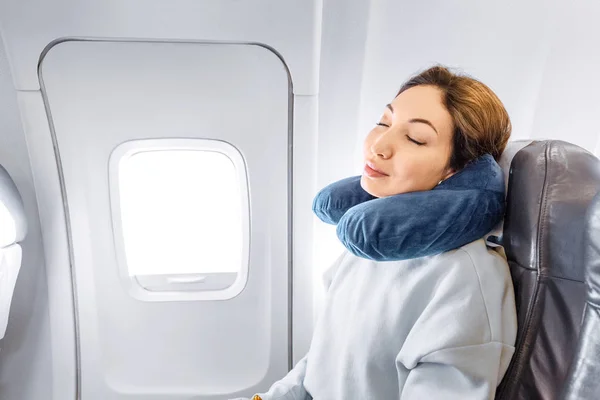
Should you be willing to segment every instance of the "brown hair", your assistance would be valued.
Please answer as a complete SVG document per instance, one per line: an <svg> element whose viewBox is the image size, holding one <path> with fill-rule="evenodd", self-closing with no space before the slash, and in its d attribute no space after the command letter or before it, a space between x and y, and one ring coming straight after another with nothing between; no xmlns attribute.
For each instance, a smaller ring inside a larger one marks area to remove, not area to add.
<svg viewBox="0 0 600 400"><path fill-rule="evenodd" d="M435 86L443 92L443 100L444 105L452 117L454 128L452 153L449 166L456 170L462 169L467 163L484 154L489 152L497 161L505 148L512 130L510 119L501 101L489 87L477 80L469 76L456 74L444 66L436 65L414 76L404 83L397 95L412 87L423 85Z"/></svg>

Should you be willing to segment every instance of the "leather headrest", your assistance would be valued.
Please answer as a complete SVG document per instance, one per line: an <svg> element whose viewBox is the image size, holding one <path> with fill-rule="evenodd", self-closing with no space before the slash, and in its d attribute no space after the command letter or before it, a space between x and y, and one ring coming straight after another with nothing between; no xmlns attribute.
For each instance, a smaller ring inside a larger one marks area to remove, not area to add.
<svg viewBox="0 0 600 400"><path fill-rule="evenodd" d="M587 271L586 281L588 288L588 301L600 307L600 194L598 194L589 206L587 214L587 224L585 230L585 247L584 251L585 263Z"/></svg>
<svg viewBox="0 0 600 400"><path fill-rule="evenodd" d="M504 246L514 262L524 268L539 269L539 273L545 276L550 276L580 281L584 281L583 254L583 229L587 207L591 199L600 189L600 161L594 156L580 147L561 141L543 141L530 144L518 152L513 159L510 172L510 183L507 201L509 205L505 219Z"/></svg>

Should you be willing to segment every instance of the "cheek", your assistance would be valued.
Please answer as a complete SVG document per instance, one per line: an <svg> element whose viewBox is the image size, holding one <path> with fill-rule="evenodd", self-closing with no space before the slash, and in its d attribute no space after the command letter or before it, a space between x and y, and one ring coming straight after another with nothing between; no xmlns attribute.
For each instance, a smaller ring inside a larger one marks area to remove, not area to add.
<svg viewBox="0 0 600 400"><path fill-rule="evenodd" d="M399 179L416 179L424 174L423 168L426 168L426 160L420 152L419 149L405 149L405 150L396 154L393 161L394 167L394 175Z"/></svg>
<svg viewBox="0 0 600 400"><path fill-rule="evenodd" d="M409 149L403 154L399 154L394 163L394 181L396 186L403 191L415 191L428 190L435 186L438 182L444 167L443 158L439 154L428 151L424 149Z"/></svg>

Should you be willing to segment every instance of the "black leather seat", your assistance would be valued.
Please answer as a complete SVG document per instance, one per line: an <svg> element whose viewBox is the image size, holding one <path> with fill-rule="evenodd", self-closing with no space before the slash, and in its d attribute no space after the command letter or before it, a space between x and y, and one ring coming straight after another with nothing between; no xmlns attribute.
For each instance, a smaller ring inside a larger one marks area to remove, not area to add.
<svg viewBox="0 0 600 400"><path fill-rule="evenodd" d="M576 371L585 370L595 375L593 389L585 383L591 378L576 377L568 379L574 399L600 399L599 359L593 360L591 369L588 363L588 352L599 350L600 331L591 331L600 328L599 309L600 299L600 262L597 258L599 246L596 237L595 252L584 252L584 238L586 230L586 213L594 196L600 191L600 161L590 153L574 145L559 141L536 141L517 152L511 163L507 197L507 208L502 239L510 267L515 289L518 319L518 329L516 350L508 370L497 391L496 399L509 400L559 399L565 388L568 372L573 359ZM583 336L577 349L586 300L585 267L595 268L595 292L589 299L583 335L592 335L596 338ZM596 229L599 233L600 205L597 201L593 206L596 220L587 229ZM588 397L578 397L590 387Z"/></svg>
<svg viewBox="0 0 600 400"><path fill-rule="evenodd" d="M590 206L586 217L587 223L585 228L584 253L584 261L586 268L587 299L584 314L584 318L576 352L567 379L564 392L564 398L568 400L575 400L600 399L600 194L595 197Z"/></svg>

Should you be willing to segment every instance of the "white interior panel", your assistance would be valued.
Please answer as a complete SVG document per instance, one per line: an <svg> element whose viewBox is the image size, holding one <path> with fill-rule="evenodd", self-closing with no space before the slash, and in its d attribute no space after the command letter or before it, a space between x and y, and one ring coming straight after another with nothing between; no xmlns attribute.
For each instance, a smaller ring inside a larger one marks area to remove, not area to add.
<svg viewBox="0 0 600 400"><path fill-rule="evenodd" d="M39 90L37 77L37 64L44 49L53 41L64 37L155 39L193 41L239 41L268 44L281 54L288 64L294 81L295 94L310 95L317 94L319 53L321 0L256 0L250 1L228 0L177 0L173 1L157 0L28 0L24 1L0 1L0 22L13 70L13 77L18 90Z"/></svg>
<svg viewBox="0 0 600 400"><path fill-rule="evenodd" d="M533 124L530 137L538 139L560 139L580 146L600 156L597 147L600 143L600 80L597 75L600 70L600 25L597 20L600 13L600 2L585 1L581 2L561 2L559 13L549 53L543 68L538 71L541 81L536 107L531 113L534 113Z"/></svg>
<svg viewBox="0 0 600 400"><path fill-rule="evenodd" d="M35 188L35 197L39 211L40 243L37 247L41 254L40 259L44 260L41 281L36 287L46 292L43 305L38 313L45 316L41 320L47 324L48 338L45 343L34 342L26 347L34 352L31 356L25 357L25 366L21 366L16 361L3 356L0 366L6 368L2 372L4 385L3 400L14 400L46 398L59 399L75 399L79 385L77 377L78 348L75 319L68 240L58 171L44 103L40 92L18 92L18 102L23 122L23 128L28 147ZM9 329L16 328L14 337L21 338L24 329L14 322L9 320ZM45 349L48 353L47 367L38 362L41 358L38 352ZM21 277L15 289L15 299L13 303L13 310L18 303L19 283L25 281ZM26 287L22 289L24 298L30 298L33 288ZM32 252L23 245L23 260ZM28 376L21 372L35 370L38 376ZM19 374L9 375L13 371L19 371ZM36 327L35 332L44 332ZM36 275L40 272L39 267L35 271ZM19 275L23 277L23 268ZM32 311L24 310L28 315ZM16 346L21 346L19 339ZM6 340L10 345L14 342Z"/></svg>
<svg viewBox="0 0 600 400"><path fill-rule="evenodd" d="M228 398L265 388L287 371L288 362L289 180L289 128L291 86L285 65L269 50L256 45L69 41L54 46L43 59L40 72L48 109L52 122L66 193L76 287L81 353L82 398L121 399ZM243 157L247 168L250 206L250 258L247 284L239 295L229 300L164 302L135 300L120 284L111 219L109 188L109 159L112 151L125 141L161 138L222 140L237 148Z"/></svg>

